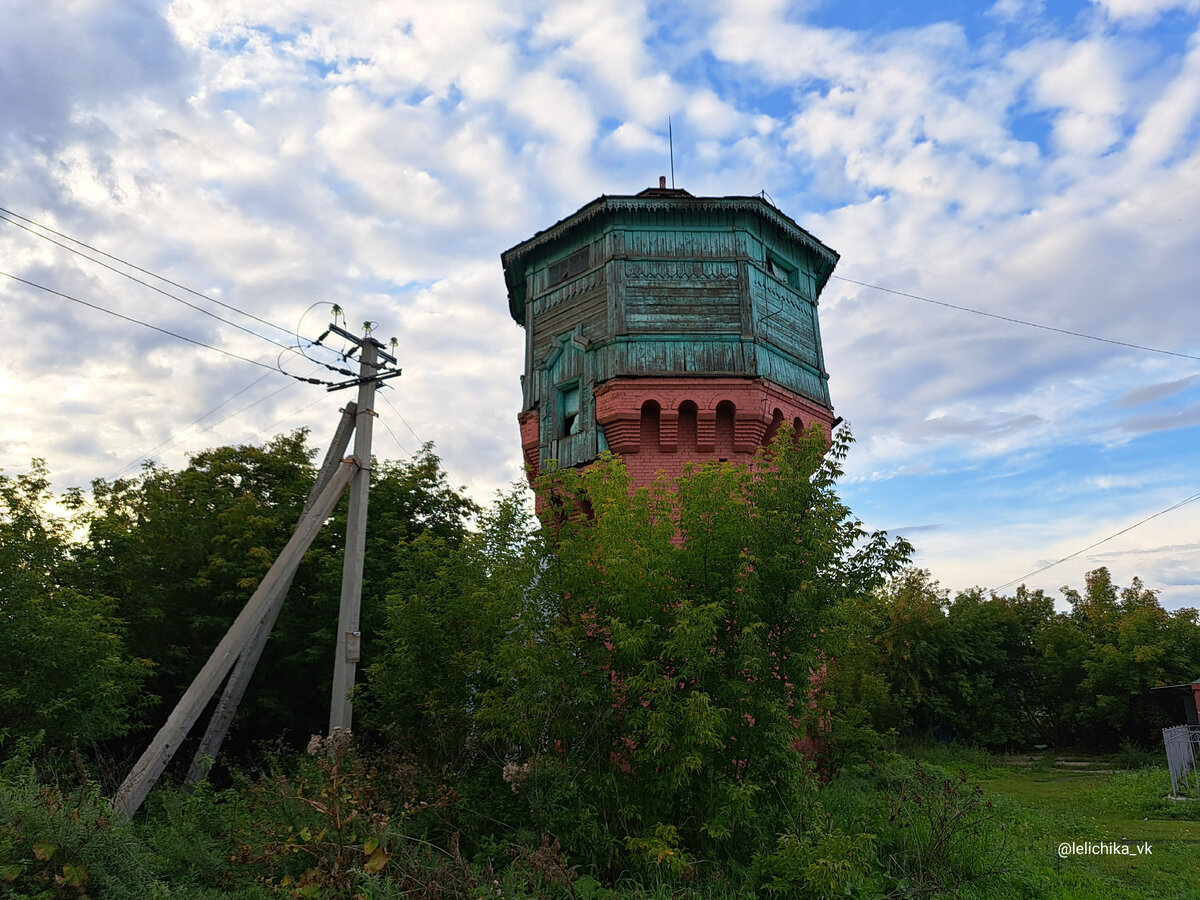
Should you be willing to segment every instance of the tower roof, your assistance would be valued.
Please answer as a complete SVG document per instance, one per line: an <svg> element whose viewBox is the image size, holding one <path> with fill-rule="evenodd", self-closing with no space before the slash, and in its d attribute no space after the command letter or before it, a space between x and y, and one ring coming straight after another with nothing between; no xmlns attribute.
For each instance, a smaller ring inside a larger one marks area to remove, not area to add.
<svg viewBox="0 0 1200 900"><path fill-rule="evenodd" d="M697 211L747 212L778 229L788 239L808 249L818 262L817 294L823 289L839 258L838 254L761 196L697 197L682 189L660 187L647 189L635 195L602 195L573 213L501 254L511 314L519 324L524 324L525 284L525 261L529 255L566 236L573 230L594 220L622 212L640 212Z"/></svg>

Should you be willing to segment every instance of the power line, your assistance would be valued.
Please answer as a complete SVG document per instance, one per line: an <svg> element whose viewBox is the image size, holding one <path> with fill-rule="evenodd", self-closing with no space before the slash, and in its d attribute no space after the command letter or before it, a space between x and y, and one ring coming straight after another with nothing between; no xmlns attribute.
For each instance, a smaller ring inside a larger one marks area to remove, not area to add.
<svg viewBox="0 0 1200 900"><path fill-rule="evenodd" d="M107 314L123 320L184 341L269 370L280 373L297 380L317 384L328 384L316 379L306 378L289 373L276 366L271 366L267 364L177 333L53 289L0 270L0 275L45 292Z"/></svg>
<svg viewBox="0 0 1200 900"><path fill-rule="evenodd" d="M252 388L268 377L272 373L264 373L236 392L228 397L156 446L127 463L111 476L109 480L115 479L128 469L139 462L149 458L178 439L179 435L198 424L221 407Z"/></svg>
<svg viewBox="0 0 1200 900"><path fill-rule="evenodd" d="M411 426L391 403L384 392L380 394L382 398L405 426L409 430L423 447L426 443L415 431Z"/></svg>
<svg viewBox="0 0 1200 900"><path fill-rule="evenodd" d="M401 450L410 457L415 456L414 452L409 450L398 438L390 427L390 425L385 418L380 417L380 420L391 436L393 440Z"/></svg>
<svg viewBox="0 0 1200 900"><path fill-rule="evenodd" d="M179 297L155 285L122 271L116 267L87 255L51 238L39 234L19 223L0 215L0 221L8 222L57 246L92 262L119 275L214 319L281 348L290 350L291 348L242 325L224 318L206 309Z"/></svg>
<svg viewBox="0 0 1200 900"><path fill-rule="evenodd" d="M262 318L233 305L209 296L184 285L97 248L85 242L72 237L5 208L0 207L0 213L19 219L63 239L71 242L137 271L159 280L174 287L252 319L291 336L291 330ZM36 236L101 265L105 264L34 231L19 223L0 216L0 220L7 221L19 227ZM113 269L126 277L133 277ZM172 296L167 294L180 302L186 302ZM263 337L266 341L271 339Z"/></svg>
<svg viewBox="0 0 1200 900"><path fill-rule="evenodd" d="M267 378L272 373L268 372L259 377L187 425L180 429L157 446L128 463L111 478L116 478L127 469L173 443L184 433L201 422L215 411ZM290 381L260 398L234 411L207 426L210 430L239 415L259 404L295 386L296 381Z"/></svg>
<svg viewBox="0 0 1200 900"><path fill-rule="evenodd" d="M1117 532L1075 552L1010 581L989 590L995 592L1009 587L1035 575L1039 574L1064 562L1079 556L1084 553L1130 531L1143 524L1192 502L1200 499L1200 491Z"/></svg>
<svg viewBox="0 0 1200 900"><path fill-rule="evenodd" d="M261 436L283 422L298 415L319 403L325 399L325 395L322 395L298 409L282 417L258 430L256 433Z"/></svg>
<svg viewBox="0 0 1200 900"><path fill-rule="evenodd" d="M422 452L426 446L426 442L420 437L389 400L384 392L380 392L377 396L381 397L384 401L421 445ZM440 467L448 482L465 487L465 483L454 478L445 465L445 460L439 457ZM391 430L386 421L381 419L397 444L408 453L408 451ZM415 457L417 453L413 452L408 455Z"/></svg>
<svg viewBox="0 0 1200 900"><path fill-rule="evenodd" d="M938 300L833 274L832 278L860 286L932 304L1010 323L1075 337L1083 338L1118 346L1192 360L1200 361L1199 356L1146 346L1015 318Z"/></svg>

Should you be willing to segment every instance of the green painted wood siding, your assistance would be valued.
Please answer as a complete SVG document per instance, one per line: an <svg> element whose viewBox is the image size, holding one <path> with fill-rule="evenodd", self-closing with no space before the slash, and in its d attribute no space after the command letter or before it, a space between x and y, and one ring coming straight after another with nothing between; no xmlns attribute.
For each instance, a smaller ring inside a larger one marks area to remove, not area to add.
<svg viewBox="0 0 1200 900"><path fill-rule="evenodd" d="M817 298L837 259L836 254L759 198L696 198L679 191L680 197L603 197L502 256L513 316L526 328L527 368L524 379L524 410L539 410L541 458L569 466L593 459L601 442L596 430L593 390L615 376L698 375L762 377L831 408L817 319ZM580 425L574 434L562 433L560 396L563 389L578 390Z"/></svg>

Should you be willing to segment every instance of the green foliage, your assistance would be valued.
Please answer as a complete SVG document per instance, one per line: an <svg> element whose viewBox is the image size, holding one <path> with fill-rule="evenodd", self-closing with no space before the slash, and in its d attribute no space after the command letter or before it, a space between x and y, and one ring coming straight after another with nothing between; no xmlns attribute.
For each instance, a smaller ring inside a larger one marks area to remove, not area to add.
<svg viewBox="0 0 1200 900"><path fill-rule="evenodd" d="M1195 780L1191 780L1190 784L1181 786L1187 799L1170 799L1171 785L1169 772L1162 763L1162 753L1154 765L1147 765L1132 771L1117 772L1093 789L1091 800L1106 813L1126 819L1168 819L1188 821L1200 821L1200 797L1196 796Z"/></svg>
<svg viewBox="0 0 1200 900"><path fill-rule="evenodd" d="M1119 750L1111 756L1112 766L1119 769L1134 770L1157 766L1161 766L1164 752L1162 748L1148 750L1143 748L1126 739L1122 741Z"/></svg>
<svg viewBox="0 0 1200 900"><path fill-rule="evenodd" d="M156 726L184 690L247 601L291 535L316 474L303 430L271 439L265 446L221 447L198 454L180 472L148 465L138 478L94 482L91 503L79 508L84 541L76 552L79 583L92 592L115 598L116 610L128 621L128 640L134 653L152 659L157 667L150 687L165 700L146 720ZM281 734L306 735L323 728L328 704L343 563L346 505L344 500L304 558L235 724L235 738L243 746ZM409 594L438 576L434 560L458 547L477 508L447 483L437 458L428 447L409 463L376 462L372 472L362 606L363 664L370 667L386 622L384 598L391 593Z"/></svg>
<svg viewBox="0 0 1200 900"><path fill-rule="evenodd" d="M870 746L861 729L867 723L881 735L892 729L909 736L957 740L993 748L1077 742L1114 747L1120 739L1157 743L1160 728L1172 723L1172 714L1151 696L1154 687L1191 681L1200 670L1200 623L1195 610L1165 611L1136 578L1129 587L1118 591L1104 568L1088 573L1086 593L1063 589L1073 611L1058 614L1049 596L1019 587L1013 595L985 595L979 588L961 592L952 600L925 571L907 570L874 595L849 604L836 644L830 691L844 710L840 728L852 745Z"/></svg>
<svg viewBox="0 0 1200 900"><path fill-rule="evenodd" d="M222 447L200 453L180 472L148 464L137 478L93 482L91 502L81 507L79 523L85 539L77 552L80 581L90 590L115 598L119 612L128 623L128 640L133 653L153 660L156 667L150 686L165 705L150 712L146 722L156 727L190 682L262 578L291 533L315 475L302 431L273 439L265 446ZM297 678L260 679L267 691L252 691L244 710L279 733L278 708L291 705L281 694L296 690ZM301 599L282 615L274 638L295 628L295 618L304 616L310 605ZM278 656L292 640L270 642L259 673L273 675Z"/></svg>
<svg viewBox="0 0 1200 900"><path fill-rule="evenodd" d="M87 897L94 890L109 898L136 898L150 896L157 880L155 859L130 830L118 826L94 783L70 790L40 784L26 754L17 752L0 770L0 898L29 898Z"/></svg>
<svg viewBox="0 0 1200 900"><path fill-rule="evenodd" d="M619 459L550 474L539 485L549 524L539 529L519 491L480 511L448 483L431 451L405 464L375 463L364 590L365 666L357 700L360 747L325 746L256 780L234 774L234 789L158 790L134 826L115 826L95 786L71 789L39 783L16 750L42 732L48 748L116 737L165 713L137 709L153 661L149 687L170 701L183 689L289 536L314 474L302 431L259 447L223 447L198 455L180 472L149 466L139 478L96 484L93 503L69 494L74 520L53 514L45 468L0 483L0 734L14 758L0 787L0 896L110 896L643 896L761 894L812 896L1046 896L1056 871L1041 858L1014 862L1003 851L1016 827L1027 842L1036 824L1000 811L974 786L937 769L961 763L990 785L1005 772L988 754L962 747L1127 739L1117 761L1146 763L1133 740L1155 733L1161 713L1144 701L1150 687L1192 680L1200 670L1200 628L1195 610L1165 611L1139 581L1120 590L1103 569L1088 573L1084 592L1064 591L1072 611L1061 614L1041 591L992 596L977 588L951 596L924 571L903 569L910 547L863 531L833 490L848 443L813 433L793 441L787 431L750 469L714 463L635 492ZM342 508L306 556L242 714L242 739L322 728L341 571ZM1129 820L1195 818L1192 805L1166 802L1161 767L1115 775L1087 802ZM915 764L894 758L888 750L916 736L955 737ZM1088 878L1083 896L1104 896Z"/></svg>
<svg viewBox="0 0 1200 900"><path fill-rule="evenodd" d="M149 665L144 659L132 658L124 646L124 623L116 616L116 604L100 593L83 592L75 585L69 523L51 512L52 497L45 465L37 459L28 474L11 478L0 474L0 739L41 734L50 745L92 741L126 733Z"/></svg>
<svg viewBox="0 0 1200 900"><path fill-rule="evenodd" d="M880 585L906 559L908 545L863 533L832 489L849 438L839 438L827 456L825 436L814 431L795 443L785 432L751 470L712 462L684 476L674 491L666 483L633 491L621 461L607 458L585 469L555 472L539 486L556 520L553 549L536 581L527 582L490 667L492 685L479 699L479 719L534 827L549 828L566 819L578 824L558 835L568 852L615 873L627 866L682 874L702 865L744 866L791 823L792 810L808 786L801 741L821 731L822 633L840 602Z"/></svg>
<svg viewBox="0 0 1200 900"><path fill-rule="evenodd" d="M448 536L420 533L409 543L403 569L407 584L387 595L385 621L378 643L376 662L368 668L360 705L363 721L436 767L463 765L471 749L475 699L491 684L488 670L497 644L519 608L523 587L536 579L543 550L528 531L527 512L516 493L500 497L491 508L477 517L473 530Z"/></svg>
<svg viewBox="0 0 1200 900"><path fill-rule="evenodd" d="M803 837L792 832L781 834L772 853L762 855L758 862L765 889L771 895L795 896L798 891L804 896L823 900L851 896L865 896L875 893L881 879L875 869L875 835L867 833L848 834L824 818L819 825Z"/></svg>
<svg viewBox="0 0 1200 900"><path fill-rule="evenodd" d="M887 797L890 809L887 826L882 829L880 848L887 872L904 896L920 896L954 890L961 884L987 878L1004 870L1008 854L1008 847L999 813L978 785L971 785L965 773L954 778L918 763Z"/></svg>

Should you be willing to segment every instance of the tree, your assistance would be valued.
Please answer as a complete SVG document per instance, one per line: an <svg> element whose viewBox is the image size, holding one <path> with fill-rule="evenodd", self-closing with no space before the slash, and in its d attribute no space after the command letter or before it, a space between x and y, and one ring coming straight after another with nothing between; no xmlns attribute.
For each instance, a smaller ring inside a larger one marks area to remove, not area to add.
<svg viewBox="0 0 1200 900"><path fill-rule="evenodd" d="M89 590L115 597L118 611L128 620L130 646L157 663L153 688L165 701L147 717L148 724L159 725L245 604L292 533L315 476L305 430L299 430L262 444L219 447L197 453L181 471L148 465L138 478L93 483L93 503L82 511L85 540L80 552L80 577ZM287 734L297 743L326 728L342 571L346 508L345 499L305 555L238 714L228 747ZM389 592L403 591L416 574L425 540L457 543L475 506L447 483L437 458L428 447L409 463L373 461L362 600L363 666L369 668L386 621L385 599Z"/></svg>
<svg viewBox="0 0 1200 900"><path fill-rule="evenodd" d="M782 831L795 829L805 789L801 740L819 727L822 634L839 603L874 588L906 561L909 545L863 531L833 490L850 437L842 431L831 446L818 430L793 443L790 431L783 430L752 470L727 464L707 463L671 484L633 490L621 460L606 458L584 469L550 473L539 486L560 512L542 572L527 585L491 665L491 686L479 699L479 720L496 756L496 773L507 779L535 826L556 834L572 852L615 867L629 859L682 871L701 859L726 859L744 865Z"/></svg>
<svg viewBox="0 0 1200 900"><path fill-rule="evenodd" d="M164 702L149 712L146 723L157 727L192 680L266 572L291 533L315 475L303 430L275 437L264 446L245 445L214 448L195 455L181 471L148 464L137 478L93 482L91 503L81 507L80 523L86 536L78 553L81 584L87 590L113 597L128 626L130 649L157 664L151 686ZM270 714L272 707L285 713L296 705L295 678L264 684L261 669L245 705L252 715L279 734L281 717ZM280 617L283 629L295 613L295 604ZM267 645L266 669L278 646Z"/></svg>
<svg viewBox="0 0 1200 900"><path fill-rule="evenodd" d="M123 642L124 623L114 614L115 603L104 596L85 593L73 586L70 531L67 521L49 511L53 500L44 461L34 460L30 473L12 478L0 474L0 738L43 734L49 743L89 742L127 733L140 687L149 671L148 661L130 656Z"/></svg>
<svg viewBox="0 0 1200 900"><path fill-rule="evenodd" d="M530 526L523 496L516 491L502 496L467 529L461 519L443 531L415 532L395 560L401 565L393 575L385 602L386 620L380 633L374 662L368 669L358 708L366 723L433 768L466 768L471 761L474 717L481 694L491 686L490 671L494 654L521 605L527 586L537 582L544 549Z"/></svg>
<svg viewBox="0 0 1200 900"><path fill-rule="evenodd" d="M1084 676L1080 685L1079 723L1093 740L1110 744L1123 737L1143 742L1157 738L1159 729L1169 723L1159 706L1148 701L1150 691L1158 686L1192 681L1200 669L1200 635L1195 610L1187 609L1169 612L1160 606L1156 592L1145 589L1140 579L1134 578L1130 586L1118 591L1105 567L1088 573L1086 593L1082 596L1069 592L1081 628L1090 640L1083 666Z"/></svg>

